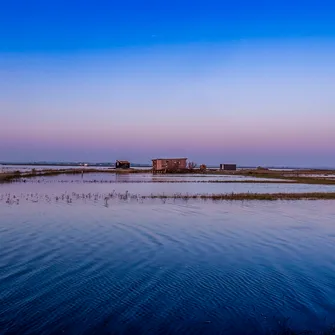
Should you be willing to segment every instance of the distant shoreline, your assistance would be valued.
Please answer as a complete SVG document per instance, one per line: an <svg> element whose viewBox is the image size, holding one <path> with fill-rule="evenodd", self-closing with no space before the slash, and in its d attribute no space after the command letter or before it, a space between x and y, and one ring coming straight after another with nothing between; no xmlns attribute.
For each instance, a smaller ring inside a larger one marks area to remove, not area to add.
<svg viewBox="0 0 335 335"><path fill-rule="evenodd" d="M48 166L71 167L111 167L111 168L115 167L115 163L100 162L102 163L68 162L0 162L0 166ZM335 167L321 167L323 166L315 167L308 167L280 166L268 166L264 165L263 167L268 169L275 170L321 170L326 171L324 170L330 171L335 170ZM150 168L153 166L150 164L131 163L131 168ZM256 169L258 166L237 166L238 169ZM210 164L206 166L210 169L218 169L220 165L210 165Z"/></svg>
<svg viewBox="0 0 335 335"><path fill-rule="evenodd" d="M236 176L253 177L256 179L252 181L245 181L243 182L262 183L282 183L307 184L330 185L335 185L335 170L273 170L261 168L256 169L248 169L233 171L210 170L204 171L197 169L188 170L181 173L184 175L202 175L221 176L219 175ZM37 177L42 177L55 176L65 174L80 174L97 173L134 174L153 173L151 168L145 169L144 168L140 169L133 168L125 169L116 169L112 167L108 169L100 169L86 166L81 168L55 169L51 169L39 170L34 168L24 172L18 170L16 171L0 172L0 181L4 182L8 182ZM231 182L241 183L242 181L235 180L237 181L230 181ZM171 171L168 175L174 175ZM269 179L267 182L261 179ZM179 174L177 170L175 174Z"/></svg>

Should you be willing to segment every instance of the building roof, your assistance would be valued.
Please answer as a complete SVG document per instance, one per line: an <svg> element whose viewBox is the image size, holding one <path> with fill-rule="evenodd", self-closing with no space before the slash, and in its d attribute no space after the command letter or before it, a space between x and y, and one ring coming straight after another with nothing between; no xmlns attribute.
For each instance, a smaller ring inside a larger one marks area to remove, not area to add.
<svg viewBox="0 0 335 335"><path fill-rule="evenodd" d="M121 164L130 164L130 162L129 161L121 160L119 160L115 161Z"/></svg>
<svg viewBox="0 0 335 335"><path fill-rule="evenodd" d="M187 158L155 158L157 159L152 159L152 161L159 160L187 160Z"/></svg>

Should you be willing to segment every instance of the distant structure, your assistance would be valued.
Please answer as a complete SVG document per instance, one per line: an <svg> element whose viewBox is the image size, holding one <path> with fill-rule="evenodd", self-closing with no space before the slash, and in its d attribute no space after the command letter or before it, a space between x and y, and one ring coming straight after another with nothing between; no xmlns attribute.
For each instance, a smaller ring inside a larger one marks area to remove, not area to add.
<svg viewBox="0 0 335 335"><path fill-rule="evenodd" d="M153 172L165 172L183 170L187 169L187 158L162 158L158 159L154 159L152 160Z"/></svg>
<svg viewBox="0 0 335 335"><path fill-rule="evenodd" d="M128 161L121 160L117 160L115 164L115 168L120 169L126 169L130 168L130 162Z"/></svg>
<svg viewBox="0 0 335 335"><path fill-rule="evenodd" d="M269 170L269 168L265 168L265 167L258 166L256 170L267 171Z"/></svg>
<svg viewBox="0 0 335 335"><path fill-rule="evenodd" d="M237 169L237 168L236 164L220 164L220 170L236 171Z"/></svg>
<svg viewBox="0 0 335 335"><path fill-rule="evenodd" d="M200 167L200 171L206 171L207 170L207 166L205 164L201 164Z"/></svg>

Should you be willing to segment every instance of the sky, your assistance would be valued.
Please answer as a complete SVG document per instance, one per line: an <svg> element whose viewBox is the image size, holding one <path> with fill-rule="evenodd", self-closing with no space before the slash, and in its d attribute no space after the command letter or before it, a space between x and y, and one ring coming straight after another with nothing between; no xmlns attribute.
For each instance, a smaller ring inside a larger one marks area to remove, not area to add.
<svg viewBox="0 0 335 335"><path fill-rule="evenodd" d="M145 1L126 0L118 1L11 0L2 2L0 13L0 161L68 161L113 162L117 159L126 159L136 163L150 163L153 157L186 157L199 164L236 163L240 166L260 166L335 167L335 1L266 0L202 1L193 0Z"/></svg>

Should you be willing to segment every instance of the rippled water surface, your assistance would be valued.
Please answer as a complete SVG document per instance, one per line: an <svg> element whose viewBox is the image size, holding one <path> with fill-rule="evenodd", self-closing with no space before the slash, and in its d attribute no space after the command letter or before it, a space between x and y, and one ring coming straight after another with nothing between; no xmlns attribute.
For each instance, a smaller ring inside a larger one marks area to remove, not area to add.
<svg viewBox="0 0 335 335"><path fill-rule="evenodd" d="M51 195L60 191L72 192L75 187L92 188L111 187L107 184L19 183L0 185L0 194L24 194L17 203L0 201L0 334L266 334L283 323L297 330L308 329L319 330L335 321L335 207L333 201L261 202L226 202L169 200L122 201L118 198L106 204L102 199L80 199L71 203L54 200ZM27 196L29 192L43 194L35 203ZM130 184L146 190L146 184Z"/></svg>
<svg viewBox="0 0 335 335"><path fill-rule="evenodd" d="M296 184L287 182L283 183L274 183L275 180L271 179L272 183L253 183L253 181L261 181L265 179L241 176L199 175L201 176L187 175L172 176L168 175L135 174L93 173L89 174L67 175L61 175L45 177L39 177L28 179L15 183L1 185L0 194L6 192L13 192L18 195L21 192L42 192L59 194L63 192L93 192L108 193L114 191L119 193L128 191L133 194L139 194L143 195L158 194L172 195L178 193L187 194L201 194L244 193L248 192L255 193L293 193L316 192L335 192L335 185L330 185ZM243 183L243 181L252 181L252 183ZM230 181L228 184L224 181Z"/></svg>

